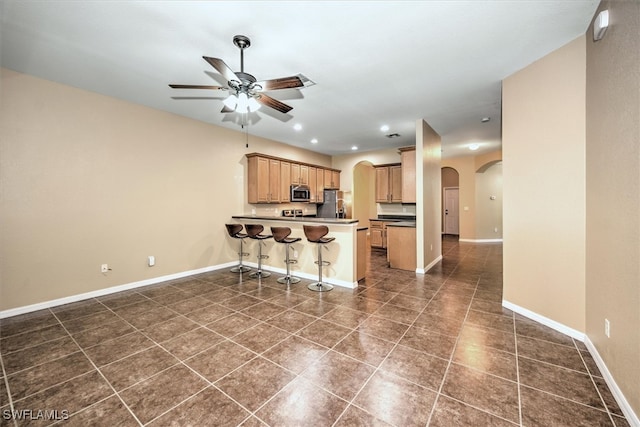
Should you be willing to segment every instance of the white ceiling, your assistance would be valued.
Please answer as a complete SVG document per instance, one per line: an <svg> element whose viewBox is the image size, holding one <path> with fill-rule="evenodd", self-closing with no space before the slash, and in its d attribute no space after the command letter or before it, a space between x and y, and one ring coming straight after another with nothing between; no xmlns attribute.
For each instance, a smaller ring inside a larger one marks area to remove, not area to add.
<svg viewBox="0 0 640 427"><path fill-rule="evenodd" d="M249 133L331 155L350 153L355 144L361 151L415 144L415 120L423 118L442 136L444 158L469 154L468 145L473 142L480 143L479 153L500 147L501 80L584 33L600 0L342 1L65 1L1 0L0 64L6 68L207 122L239 130L237 113L223 114L219 111L228 92L169 89L168 83L212 85L227 84L201 56L221 57L235 72L240 70L240 53L231 40L236 33L248 36L253 44L245 52L245 71L262 80L302 73L317 84L308 88L273 91L268 94L294 107L288 115L263 107L250 118ZM384 136L392 132L402 135L394 140ZM378 129L385 123L391 127L386 133ZM297 122L304 127L299 132L292 128ZM492 118L488 123L480 123L483 116ZM319 142L312 146L310 139L317 138Z"/></svg>

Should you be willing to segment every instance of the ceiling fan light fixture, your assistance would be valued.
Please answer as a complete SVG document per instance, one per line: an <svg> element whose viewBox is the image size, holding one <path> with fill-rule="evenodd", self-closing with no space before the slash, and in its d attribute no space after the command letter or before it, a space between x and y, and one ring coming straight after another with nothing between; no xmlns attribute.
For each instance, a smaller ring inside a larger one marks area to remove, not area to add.
<svg viewBox="0 0 640 427"><path fill-rule="evenodd" d="M236 106L235 111L243 113L248 111L248 98L246 93L243 92L238 94L238 101Z"/></svg>
<svg viewBox="0 0 640 427"><path fill-rule="evenodd" d="M233 94L231 95L223 101L223 103L226 107L230 109L235 110L237 105L238 105L238 98Z"/></svg>
<svg viewBox="0 0 640 427"><path fill-rule="evenodd" d="M252 97L248 99L248 108L250 112L254 112L258 110L261 106L254 97Z"/></svg>

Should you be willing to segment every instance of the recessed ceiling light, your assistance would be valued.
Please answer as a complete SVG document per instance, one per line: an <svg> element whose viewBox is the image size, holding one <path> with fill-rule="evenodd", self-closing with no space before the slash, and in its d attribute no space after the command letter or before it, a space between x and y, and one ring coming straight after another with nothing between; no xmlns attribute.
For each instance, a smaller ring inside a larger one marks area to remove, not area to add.
<svg viewBox="0 0 640 427"><path fill-rule="evenodd" d="M473 143L468 146L468 148L473 151L474 151L479 149L480 145L476 143Z"/></svg>
<svg viewBox="0 0 640 427"><path fill-rule="evenodd" d="M352 145L351 150L355 150L354 151L358 149L358 147L357 146L353 146Z"/></svg>
<svg viewBox="0 0 640 427"><path fill-rule="evenodd" d="M314 138L309 141L313 144L317 144L318 143L318 139Z"/></svg>
<svg viewBox="0 0 640 427"><path fill-rule="evenodd" d="M293 126L294 130L299 131L302 129L302 125L298 123Z"/></svg>
<svg viewBox="0 0 640 427"><path fill-rule="evenodd" d="M383 125L380 127L380 131L385 132L389 130L389 126L387 125Z"/></svg>
<svg viewBox="0 0 640 427"><path fill-rule="evenodd" d="M490 121L490 117L483 117L481 120L482 123L486 123Z"/></svg>

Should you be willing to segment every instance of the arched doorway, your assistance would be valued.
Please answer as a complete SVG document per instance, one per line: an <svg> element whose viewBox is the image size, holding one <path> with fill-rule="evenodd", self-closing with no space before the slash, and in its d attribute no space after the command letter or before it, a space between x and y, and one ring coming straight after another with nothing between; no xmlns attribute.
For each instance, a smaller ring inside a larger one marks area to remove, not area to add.
<svg viewBox="0 0 640 427"><path fill-rule="evenodd" d="M450 167L444 167L441 169L442 201L442 234L459 235L460 230L459 211L459 175L458 171Z"/></svg>
<svg viewBox="0 0 640 427"><path fill-rule="evenodd" d="M352 198L352 218L358 219L361 226L369 227L369 219L377 217L377 212L375 200L375 171L372 163L368 161L361 161L354 166L353 171Z"/></svg>

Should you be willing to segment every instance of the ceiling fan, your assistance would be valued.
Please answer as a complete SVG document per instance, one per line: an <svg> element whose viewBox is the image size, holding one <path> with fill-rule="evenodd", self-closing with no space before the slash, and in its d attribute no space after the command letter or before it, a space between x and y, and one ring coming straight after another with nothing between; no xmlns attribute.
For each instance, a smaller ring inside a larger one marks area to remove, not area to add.
<svg viewBox="0 0 640 427"><path fill-rule="evenodd" d="M244 49L250 47L251 43L248 37L241 35L236 35L233 39L234 44L240 49L240 60L241 68L240 72L234 72L222 59L204 56L202 57L219 72L227 81L228 87L222 86L196 85L168 84L171 88L182 89L228 90L232 93L224 102L223 113L236 112L246 113L256 111L262 104L283 113L289 112L292 107L265 94L264 91L305 87L302 79L298 76L293 76L261 81L257 81L253 75L244 72Z"/></svg>

